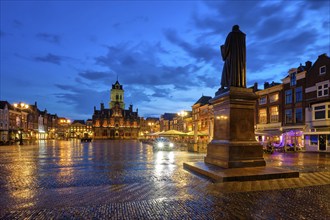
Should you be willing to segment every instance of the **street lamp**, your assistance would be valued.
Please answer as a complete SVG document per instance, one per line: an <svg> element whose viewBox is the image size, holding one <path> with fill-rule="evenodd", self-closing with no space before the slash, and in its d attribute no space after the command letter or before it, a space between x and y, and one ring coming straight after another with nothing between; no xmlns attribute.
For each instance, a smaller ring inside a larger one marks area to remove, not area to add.
<svg viewBox="0 0 330 220"><path fill-rule="evenodd" d="M17 104L18 103L14 103L14 107L18 109L19 109L21 114L20 115L20 140L19 145L23 145L23 135L22 137L23 129L23 110L30 108L28 107L30 106L22 102L19 103Z"/></svg>

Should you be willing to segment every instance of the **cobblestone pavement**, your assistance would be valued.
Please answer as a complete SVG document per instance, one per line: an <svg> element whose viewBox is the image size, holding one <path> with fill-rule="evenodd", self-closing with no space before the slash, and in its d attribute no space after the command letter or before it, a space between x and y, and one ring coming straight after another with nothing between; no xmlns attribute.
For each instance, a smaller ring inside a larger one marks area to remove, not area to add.
<svg viewBox="0 0 330 220"><path fill-rule="evenodd" d="M183 162L202 161L205 155L180 151L168 152L153 152L152 147L133 141L95 141L91 143L81 143L77 141L52 141L29 145L0 146L0 219L7 219L330 219L330 154L320 153L286 153L264 154L268 166L277 166L300 171L300 178L241 182L213 183L201 177L195 175L183 169Z"/></svg>

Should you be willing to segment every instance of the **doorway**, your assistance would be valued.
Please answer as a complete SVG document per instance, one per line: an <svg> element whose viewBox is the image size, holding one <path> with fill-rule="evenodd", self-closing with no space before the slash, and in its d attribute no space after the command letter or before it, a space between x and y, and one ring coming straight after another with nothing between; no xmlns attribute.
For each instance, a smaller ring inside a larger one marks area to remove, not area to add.
<svg viewBox="0 0 330 220"><path fill-rule="evenodd" d="M326 135L319 135L319 150L326 150Z"/></svg>

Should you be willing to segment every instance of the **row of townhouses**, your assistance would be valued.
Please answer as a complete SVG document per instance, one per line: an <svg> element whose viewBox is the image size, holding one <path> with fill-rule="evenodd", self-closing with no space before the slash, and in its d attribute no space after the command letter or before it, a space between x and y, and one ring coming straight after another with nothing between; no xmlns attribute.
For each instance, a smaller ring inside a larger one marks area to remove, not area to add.
<svg viewBox="0 0 330 220"><path fill-rule="evenodd" d="M14 103L12 104L6 101L0 101L0 143L3 144L10 143L14 143L15 141L43 139L49 139L60 138L64 139L69 137L68 129L71 124L70 120L66 118L57 116L56 114L51 114L47 112L47 110L42 111L38 109L37 102L33 105L29 105L24 103Z"/></svg>

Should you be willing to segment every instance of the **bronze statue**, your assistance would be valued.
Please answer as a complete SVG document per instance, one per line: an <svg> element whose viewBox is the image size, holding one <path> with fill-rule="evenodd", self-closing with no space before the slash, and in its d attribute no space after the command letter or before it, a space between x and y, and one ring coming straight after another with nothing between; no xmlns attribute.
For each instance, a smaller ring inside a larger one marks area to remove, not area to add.
<svg viewBox="0 0 330 220"><path fill-rule="evenodd" d="M242 87L246 88L246 46L245 39L246 35L240 31L238 25L234 25L231 32L228 35L226 39L225 44L221 46L220 51L221 49L221 54L224 61L225 62L223 68L221 82L221 89L228 89L232 86L237 87Z"/></svg>

